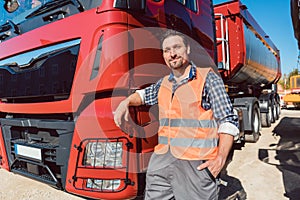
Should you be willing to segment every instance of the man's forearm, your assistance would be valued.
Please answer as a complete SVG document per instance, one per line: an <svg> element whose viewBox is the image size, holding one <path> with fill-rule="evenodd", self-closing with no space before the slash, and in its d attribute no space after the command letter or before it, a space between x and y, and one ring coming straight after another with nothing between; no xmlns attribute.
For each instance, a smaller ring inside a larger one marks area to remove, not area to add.
<svg viewBox="0 0 300 200"><path fill-rule="evenodd" d="M128 106L139 106L143 104L142 100L139 94L138 93L134 93L132 94L128 97L126 97L128 98L124 100L127 101L128 101Z"/></svg>
<svg viewBox="0 0 300 200"><path fill-rule="evenodd" d="M124 117L125 121L128 121L129 113L128 107L131 106L138 106L143 104L142 100L139 94L137 93L133 93L119 104L119 105L116 109L114 115L114 121L117 127L121 127L120 126L122 122L122 118Z"/></svg>
<svg viewBox="0 0 300 200"><path fill-rule="evenodd" d="M233 136L228 134L220 133L219 136L219 147L218 156L223 158L226 161L228 155L231 149L233 144L234 138Z"/></svg>

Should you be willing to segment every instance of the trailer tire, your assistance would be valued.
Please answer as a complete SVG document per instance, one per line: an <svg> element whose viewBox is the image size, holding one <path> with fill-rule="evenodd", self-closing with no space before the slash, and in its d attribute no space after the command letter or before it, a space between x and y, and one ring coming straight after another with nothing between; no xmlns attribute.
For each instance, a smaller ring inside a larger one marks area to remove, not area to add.
<svg viewBox="0 0 300 200"><path fill-rule="evenodd" d="M279 102L278 104L278 113L279 113L278 117L280 117L281 113L281 106Z"/></svg>
<svg viewBox="0 0 300 200"><path fill-rule="evenodd" d="M278 120L280 115L280 106L278 102L276 102L275 105L276 108L275 119Z"/></svg>
<svg viewBox="0 0 300 200"><path fill-rule="evenodd" d="M271 122L269 118L268 113L261 113L261 117L262 127L270 127L271 126Z"/></svg>
<svg viewBox="0 0 300 200"><path fill-rule="evenodd" d="M254 104L253 106L251 122L252 122L251 127L252 125L252 131L249 131L245 132L245 141L248 142L252 142L254 143L258 141L260 134L260 129L261 125L260 114L259 108L257 104Z"/></svg>
<svg viewBox="0 0 300 200"><path fill-rule="evenodd" d="M261 113L261 121L262 127L269 127L271 126L272 112L271 107L272 106L268 105L268 112L266 113Z"/></svg>
<svg viewBox="0 0 300 200"><path fill-rule="evenodd" d="M276 107L276 103L274 101L272 102L271 103L271 123L275 123L276 119L276 109L277 111Z"/></svg>

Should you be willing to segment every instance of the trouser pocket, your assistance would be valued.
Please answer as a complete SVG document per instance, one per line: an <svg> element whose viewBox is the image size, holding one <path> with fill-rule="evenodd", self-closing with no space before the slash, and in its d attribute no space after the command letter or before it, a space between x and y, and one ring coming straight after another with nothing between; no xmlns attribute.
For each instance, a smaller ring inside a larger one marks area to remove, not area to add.
<svg viewBox="0 0 300 200"><path fill-rule="evenodd" d="M203 169L207 172L207 173L210 178L211 178L213 182L216 182L216 179L207 167Z"/></svg>

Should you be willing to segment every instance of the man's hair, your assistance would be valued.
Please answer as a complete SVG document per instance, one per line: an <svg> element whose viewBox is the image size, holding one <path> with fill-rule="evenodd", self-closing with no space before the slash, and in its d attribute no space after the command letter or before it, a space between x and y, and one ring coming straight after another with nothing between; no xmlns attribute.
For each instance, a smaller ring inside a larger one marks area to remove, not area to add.
<svg viewBox="0 0 300 200"><path fill-rule="evenodd" d="M185 46L188 46L189 43L188 42L186 35L185 35L182 33L178 31L170 29L167 30L167 31L163 33L160 41L161 48L162 50L162 45L165 39L172 36L178 36L182 38L183 40L183 44L184 42Z"/></svg>

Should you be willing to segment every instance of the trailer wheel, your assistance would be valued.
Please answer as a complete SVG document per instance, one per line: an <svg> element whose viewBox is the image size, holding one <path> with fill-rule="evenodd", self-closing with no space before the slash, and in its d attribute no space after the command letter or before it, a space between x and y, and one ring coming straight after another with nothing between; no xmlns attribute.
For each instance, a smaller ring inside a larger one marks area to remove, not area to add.
<svg viewBox="0 0 300 200"><path fill-rule="evenodd" d="M268 106L268 112L266 113L261 113L261 121L262 127L270 127L271 125L272 116L272 112L270 104Z"/></svg>
<svg viewBox="0 0 300 200"><path fill-rule="evenodd" d="M276 119L276 109L277 111L276 107L276 103L274 101L272 102L271 103L271 123L275 123Z"/></svg>
<svg viewBox="0 0 300 200"><path fill-rule="evenodd" d="M251 121L252 123L252 131L247 131L245 135L245 141L248 142L254 142L254 143L258 141L260 134L260 128L261 124L260 117L260 113L259 108L257 104L254 104L252 110L253 108Z"/></svg>
<svg viewBox="0 0 300 200"><path fill-rule="evenodd" d="M276 104L278 105L278 114L279 112L278 118L281 114L281 107L280 103Z"/></svg>
<svg viewBox="0 0 300 200"><path fill-rule="evenodd" d="M275 116L275 120L278 120L280 115L280 106L278 102L276 102L275 105L276 111Z"/></svg>

